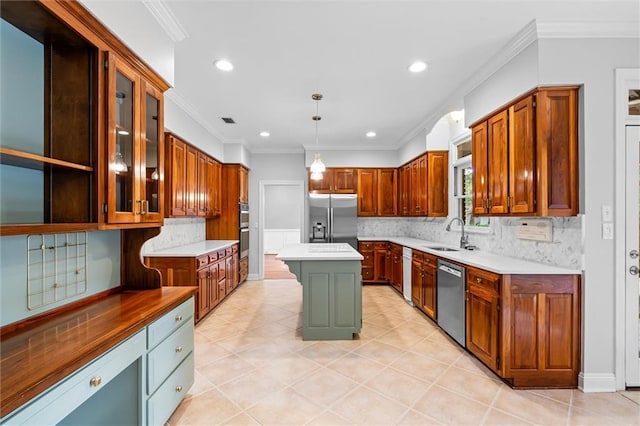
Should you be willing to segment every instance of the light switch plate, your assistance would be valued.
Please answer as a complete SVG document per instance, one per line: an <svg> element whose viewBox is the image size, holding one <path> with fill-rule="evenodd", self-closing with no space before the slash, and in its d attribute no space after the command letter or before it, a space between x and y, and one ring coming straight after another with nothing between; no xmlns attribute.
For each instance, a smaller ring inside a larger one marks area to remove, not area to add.
<svg viewBox="0 0 640 426"><path fill-rule="evenodd" d="M609 222L613 221L612 205L602 205L602 221L605 222Z"/></svg>
<svg viewBox="0 0 640 426"><path fill-rule="evenodd" d="M612 240L614 231L613 230L613 223L603 223L602 226L602 239L607 240Z"/></svg>
<svg viewBox="0 0 640 426"><path fill-rule="evenodd" d="M518 228L517 235L519 239L523 239L539 241L550 242L552 241L552 223L550 220L542 219L525 219L527 220L522 220Z"/></svg>

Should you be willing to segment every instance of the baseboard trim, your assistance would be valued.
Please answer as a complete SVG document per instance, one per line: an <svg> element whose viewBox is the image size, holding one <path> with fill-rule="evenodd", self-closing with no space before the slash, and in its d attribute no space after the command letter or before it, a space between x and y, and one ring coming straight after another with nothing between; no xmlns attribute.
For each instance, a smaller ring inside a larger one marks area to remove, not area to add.
<svg viewBox="0 0 640 426"><path fill-rule="evenodd" d="M586 393L605 392L616 392L616 378L614 374L606 373L583 373L581 372L578 377L578 388Z"/></svg>

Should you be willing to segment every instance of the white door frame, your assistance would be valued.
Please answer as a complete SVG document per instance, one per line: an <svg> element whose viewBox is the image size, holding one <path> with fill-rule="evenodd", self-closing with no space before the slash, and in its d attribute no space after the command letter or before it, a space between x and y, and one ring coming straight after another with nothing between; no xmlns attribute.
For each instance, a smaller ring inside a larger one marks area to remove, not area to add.
<svg viewBox="0 0 640 426"><path fill-rule="evenodd" d="M615 281L615 304L616 308L615 327L615 334L616 350L615 354L616 366L616 389L623 390L626 386L626 364L627 342L626 331L627 319L630 314L626 308L626 237L625 233L626 207L626 125L640 125L640 117L628 116L628 89L640 87L640 69L615 69L616 86L615 101L615 214L615 267L614 271Z"/></svg>
<svg viewBox="0 0 640 426"><path fill-rule="evenodd" d="M265 188L269 186L293 186L298 188L301 204L300 215L300 241L304 243L304 235L306 227L305 218L305 198L306 194L305 189L305 180L261 180L259 183L259 218L258 241L258 279L264 279L264 243L263 239L264 229L265 207Z"/></svg>

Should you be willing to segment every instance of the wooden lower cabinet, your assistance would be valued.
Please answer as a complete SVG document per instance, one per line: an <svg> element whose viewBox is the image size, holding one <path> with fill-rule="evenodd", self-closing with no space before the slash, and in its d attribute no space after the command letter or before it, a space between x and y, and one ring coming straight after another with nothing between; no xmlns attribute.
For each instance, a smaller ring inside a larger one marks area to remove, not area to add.
<svg viewBox="0 0 640 426"><path fill-rule="evenodd" d="M239 278L239 284L242 283L247 280L248 274L248 257L239 260L239 266L238 271L239 269L239 275L238 280Z"/></svg>
<svg viewBox="0 0 640 426"><path fill-rule="evenodd" d="M579 275L499 275L475 268L467 267L467 319L466 348L495 372L516 388L543 387L576 388L580 365L581 293Z"/></svg>
<svg viewBox="0 0 640 426"><path fill-rule="evenodd" d="M437 257L417 250L413 250L412 265L412 302L429 317L436 321L436 293Z"/></svg>
<svg viewBox="0 0 640 426"><path fill-rule="evenodd" d="M394 243L390 243L389 246L390 246L389 250L391 261L390 269L391 271L388 275L391 284L398 292L402 294L403 290L403 267L402 246Z"/></svg>
<svg viewBox="0 0 640 426"><path fill-rule="evenodd" d="M145 266L161 271L162 286L198 286L195 298L195 322L200 321L243 281L239 280L242 275L242 263L238 261L238 244L229 247L215 250L196 257L171 257L149 256L145 257Z"/></svg>
<svg viewBox="0 0 640 426"><path fill-rule="evenodd" d="M387 254L389 243L380 241L364 241L359 243L359 251L363 258L361 265L362 284L376 284L389 283L386 270L388 261Z"/></svg>

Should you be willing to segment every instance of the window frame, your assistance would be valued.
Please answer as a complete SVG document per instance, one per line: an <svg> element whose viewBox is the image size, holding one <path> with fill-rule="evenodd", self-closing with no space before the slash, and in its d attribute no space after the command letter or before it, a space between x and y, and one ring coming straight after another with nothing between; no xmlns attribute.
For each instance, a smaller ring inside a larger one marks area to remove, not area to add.
<svg viewBox="0 0 640 426"><path fill-rule="evenodd" d="M449 144L451 161L450 168L450 189L450 200L449 211L451 212L448 219L450 220L456 217L464 218L463 212L459 209L461 205L460 200L467 197L462 195L463 176L462 178L463 169L472 167L472 153L458 159L458 146L471 141L471 132L468 128L461 134L451 139ZM480 226L465 224L465 232L484 234L492 234L495 222L488 217L486 218L489 222L487 226ZM451 229L460 232L462 228L457 221L451 225Z"/></svg>

